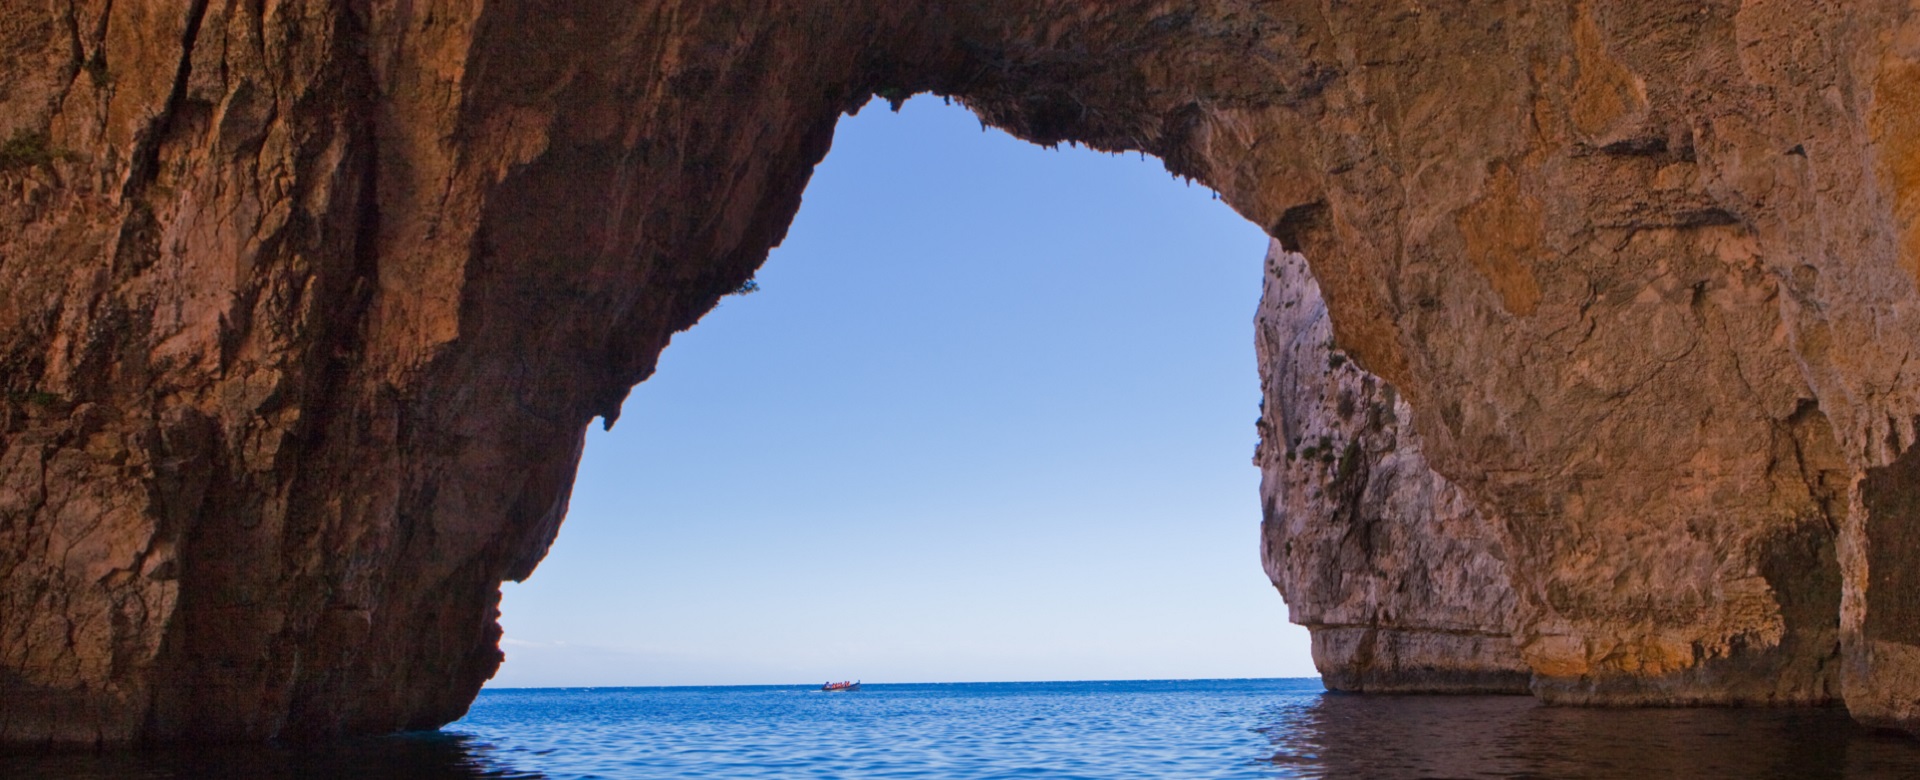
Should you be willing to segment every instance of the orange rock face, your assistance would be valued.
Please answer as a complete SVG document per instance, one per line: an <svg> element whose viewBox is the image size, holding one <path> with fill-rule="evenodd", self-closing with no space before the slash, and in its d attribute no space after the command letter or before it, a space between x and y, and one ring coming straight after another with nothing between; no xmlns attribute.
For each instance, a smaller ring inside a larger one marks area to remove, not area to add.
<svg viewBox="0 0 1920 780"><path fill-rule="evenodd" d="M1326 326L1349 366L1310 376L1308 353L1267 347L1267 563L1317 637L1330 680L1351 672L1358 687L1442 687L1476 679L1570 703L1846 703L1864 722L1920 728L1916 388L1906 369L1920 329L1914 135L1920 31L1908 3L1787 0L1703 3L1164 2L694 2L144 3L83 0L0 8L0 702L0 742L32 744L311 736L429 726L455 718L496 665L498 583L530 574L558 529L586 424L616 414L666 342L749 276L782 234L839 115L879 96L938 91L1026 139L1155 153L1309 259L1328 315L1323 325L1264 318L1263 335ZM1302 465L1296 432L1341 441L1332 464Z"/></svg>

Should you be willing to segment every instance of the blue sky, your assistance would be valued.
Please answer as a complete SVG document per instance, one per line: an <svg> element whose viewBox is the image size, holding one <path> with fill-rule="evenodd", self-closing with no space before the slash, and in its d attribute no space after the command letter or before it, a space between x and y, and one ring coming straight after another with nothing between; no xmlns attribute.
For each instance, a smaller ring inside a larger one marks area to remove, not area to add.
<svg viewBox="0 0 1920 780"><path fill-rule="evenodd" d="M833 151L816 172L791 232L758 275L760 292L731 298L666 349L656 376L634 390L614 431L591 430L569 517L550 555L526 584L507 584L502 608L507 660L492 686L764 684L859 678L872 682L1313 676L1305 629L1294 627L1258 564L1258 472L1250 465L1259 392L1251 342L1266 236L1200 187L1172 178L1156 159L1037 147L982 127L966 110L923 95L895 114L879 103L840 123Z"/></svg>

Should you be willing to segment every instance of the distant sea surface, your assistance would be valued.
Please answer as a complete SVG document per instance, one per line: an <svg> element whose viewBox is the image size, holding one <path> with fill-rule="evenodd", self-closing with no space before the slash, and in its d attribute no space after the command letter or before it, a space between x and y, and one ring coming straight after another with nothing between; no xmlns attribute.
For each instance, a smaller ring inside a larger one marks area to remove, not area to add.
<svg viewBox="0 0 1920 780"><path fill-rule="evenodd" d="M439 732L343 742L320 747L210 748L0 758L0 778L1575 778L1920 778L1920 741L1862 730L1839 709L1732 709L1604 710L1543 707L1528 697L1411 697L1326 694L1316 679L866 685L858 692L828 693L799 686L484 690L466 718Z"/></svg>

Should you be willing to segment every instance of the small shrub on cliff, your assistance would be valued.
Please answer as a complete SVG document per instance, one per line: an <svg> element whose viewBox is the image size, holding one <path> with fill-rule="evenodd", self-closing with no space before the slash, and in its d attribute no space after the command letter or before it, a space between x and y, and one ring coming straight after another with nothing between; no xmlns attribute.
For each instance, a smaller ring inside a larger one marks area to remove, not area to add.
<svg viewBox="0 0 1920 780"><path fill-rule="evenodd" d="M5 142L0 144L0 172L49 164L68 155L64 152L57 149L52 145L48 136L43 132L22 130Z"/></svg>
<svg viewBox="0 0 1920 780"><path fill-rule="evenodd" d="M1333 445L1330 437L1320 436L1317 440L1298 451L1298 457L1305 461L1313 461L1317 460L1324 464L1332 462L1334 456ZM1291 451L1288 458L1292 457Z"/></svg>
<svg viewBox="0 0 1920 780"><path fill-rule="evenodd" d="M898 113L902 108L905 102L911 97L913 93L904 88L888 86L874 90L874 95L888 102L892 111Z"/></svg>
<svg viewBox="0 0 1920 780"><path fill-rule="evenodd" d="M758 291L760 287L755 279L748 279L728 294L731 295L747 295Z"/></svg>
<svg viewBox="0 0 1920 780"><path fill-rule="evenodd" d="M35 390L36 391L8 391L7 396L8 400L16 404L42 406L52 406L61 403L62 399L58 394Z"/></svg>
<svg viewBox="0 0 1920 780"><path fill-rule="evenodd" d="M1350 484L1359 472L1361 454L1358 441L1353 439L1348 444L1344 451L1338 458L1334 480L1336 484Z"/></svg>

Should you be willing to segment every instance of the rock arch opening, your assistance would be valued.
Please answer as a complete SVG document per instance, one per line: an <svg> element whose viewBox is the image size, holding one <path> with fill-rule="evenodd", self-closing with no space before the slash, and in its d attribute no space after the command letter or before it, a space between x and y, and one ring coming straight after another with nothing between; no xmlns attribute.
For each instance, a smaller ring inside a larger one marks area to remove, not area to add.
<svg viewBox="0 0 1920 780"><path fill-rule="evenodd" d="M841 676L888 681L1270 677L1314 675L1305 630L1290 626L1256 562L1257 472L1249 464L1259 392L1247 324L1257 302L1265 235L1199 188L1171 178L1157 160L1035 146L983 128L966 109L923 95L891 113L883 100L842 121L787 236L756 275L759 291L730 297L664 351L659 372L635 390L611 433L590 430L565 528L534 578L503 588L504 664L489 686L771 683Z"/></svg>

